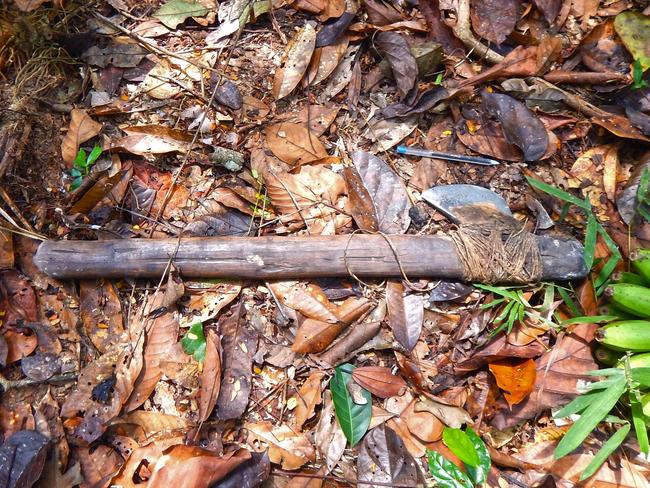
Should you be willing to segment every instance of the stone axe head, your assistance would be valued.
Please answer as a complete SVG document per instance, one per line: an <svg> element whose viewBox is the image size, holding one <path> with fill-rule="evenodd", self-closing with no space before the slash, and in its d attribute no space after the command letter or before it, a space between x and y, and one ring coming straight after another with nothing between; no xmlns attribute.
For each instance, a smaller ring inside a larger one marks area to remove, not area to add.
<svg viewBox="0 0 650 488"><path fill-rule="evenodd" d="M566 280L583 278L589 273L584 262L583 247L577 240L569 236L536 236L523 229L523 224L515 219L505 200L495 192L479 186L463 184L434 186L423 192L422 198L458 226L461 231L454 236L460 255L466 250L465 268L477 273L472 277L477 281L500 281L500 279L489 275L495 270L476 270L472 263L489 261L491 253L503 254L495 257L504 261L504 265L494 265L507 268L509 260L520 260L523 267L540 267L545 255L557 255L557 249L562 246L562 262L558 263L566 269L566 273L559 272L559 276ZM534 281L528 273L522 271L520 280L515 275L504 281ZM526 246L531 249L522 250ZM527 258L522 252L528 253Z"/></svg>

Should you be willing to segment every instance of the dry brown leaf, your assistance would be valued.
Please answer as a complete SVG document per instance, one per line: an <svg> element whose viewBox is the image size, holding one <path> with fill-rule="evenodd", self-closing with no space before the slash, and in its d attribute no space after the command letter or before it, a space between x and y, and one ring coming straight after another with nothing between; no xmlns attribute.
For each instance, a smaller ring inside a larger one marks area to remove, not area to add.
<svg viewBox="0 0 650 488"><path fill-rule="evenodd" d="M48 0L14 0L16 7L20 10L24 12L29 12L35 10Z"/></svg>
<svg viewBox="0 0 650 488"><path fill-rule="evenodd" d="M106 352L109 346L120 338L124 330L123 325L121 303L112 282L100 280L81 280L79 289L80 301L79 307L82 323L87 335L98 350L102 353Z"/></svg>
<svg viewBox="0 0 650 488"><path fill-rule="evenodd" d="M252 437L268 444L269 448L269 459L274 463L281 464L283 469L294 470L299 468L306 463L315 460L315 452L312 444L305 435L296 433L287 425L283 425L274 428L269 422L245 423L246 429Z"/></svg>
<svg viewBox="0 0 650 488"><path fill-rule="evenodd" d="M307 23L289 42L286 47L283 59L282 67L276 70L272 92L274 98L279 99L283 98L292 92L294 88L298 85L308 67L311 58L315 47L316 31L311 23Z"/></svg>
<svg viewBox="0 0 650 488"><path fill-rule="evenodd" d="M347 325L341 322L333 323L329 323L311 319L305 319L296 332L295 339L291 349L295 352L300 354L317 353L326 349L343 330Z"/></svg>
<svg viewBox="0 0 650 488"><path fill-rule="evenodd" d="M412 435L408 428L406 421L399 417L388 419L385 425L397 433L404 443L405 447L412 456L416 458L422 458L426 453L426 446L420 441Z"/></svg>
<svg viewBox="0 0 650 488"><path fill-rule="evenodd" d="M370 232L376 232L379 227L378 219L372 199L368 190L364 185L358 172L354 166L344 166L343 175L346 181L348 195L350 203L350 212L355 222L360 229Z"/></svg>
<svg viewBox="0 0 650 488"><path fill-rule="evenodd" d="M89 116L85 110L81 109L73 109L71 112L71 119L68 131L64 137L61 146L62 159L70 166L76 157L81 144L98 135L103 125L95 121Z"/></svg>
<svg viewBox="0 0 650 488"><path fill-rule="evenodd" d="M300 124L308 128L315 136L320 137L326 131L336 118L340 110L340 106L336 105L308 105L295 114L291 114L286 121Z"/></svg>
<svg viewBox="0 0 650 488"><path fill-rule="evenodd" d="M402 377L392 374L390 368L378 366L366 366L353 369L352 377L357 383L377 397L382 398L387 398L402 395L406 390L406 383Z"/></svg>
<svg viewBox="0 0 650 488"><path fill-rule="evenodd" d="M422 328L424 313L422 299L417 295L410 295L404 296L404 287L400 281L388 281L386 288L386 299L388 310L388 322L395 338L405 350L410 351L414 348L420 336Z"/></svg>
<svg viewBox="0 0 650 488"><path fill-rule="evenodd" d="M305 316L317 321L335 324L339 322L339 318L336 314L336 306L326 297L321 288L314 284L305 285L299 282L276 282L269 285L275 296L280 302L288 307L298 311Z"/></svg>
<svg viewBox="0 0 650 488"><path fill-rule="evenodd" d="M321 389L322 391L322 381L325 375L324 371L314 371L309 376L300 389L296 396L297 402L295 413L296 426L301 429L305 422L314 415L316 406L320 404L322 400Z"/></svg>
<svg viewBox="0 0 650 488"><path fill-rule="evenodd" d="M145 436L149 437L155 434L165 432L179 431L189 426L188 421L180 417L173 415L169 415L151 411L136 410L112 420L109 425L128 424L134 424L142 428Z"/></svg>
<svg viewBox="0 0 650 488"><path fill-rule="evenodd" d="M349 42L349 38L345 35L334 44L314 49L315 50L310 64L303 80L304 85L317 85L329 77L337 67L345 55Z"/></svg>
<svg viewBox="0 0 650 488"><path fill-rule="evenodd" d="M319 452L321 459L323 459L328 472L332 471L343 455L347 442L345 435L334 415L334 406L331 397L331 392L327 389L323 395L323 408L320 414L320 418L314 436L316 446Z"/></svg>
<svg viewBox="0 0 650 488"><path fill-rule="evenodd" d="M415 436L425 442L434 442L441 439L445 425L435 416L429 412L421 412L409 411L407 414L406 411L403 415L406 419L408 430Z"/></svg>
<svg viewBox="0 0 650 488"><path fill-rule="evenodd" d="M216 404L220 389L221 375L221 342L218 335L212 329L208 329L206 336L206 347L205 358L201 375L201 386L199 392L199 420L202 422L208 419Z"/></svg>
<svg viewBox="0 0 650 488"><path fill-rule="evenodd" d="M267 147L280 159L293 166L297 166L324 158L328 156L326 149L319 140L317 136L312 133L308 129L301 125L288 122L283 122L268 126L265 131Z"/></svg>
<svg viewBox="0 0 650 488"><path fill-rule="evenodd" d="M504 392L504 396L510 406L518 404L526 398L531 392L534 386L536 377L536 370L535 363L531 358L523 361L517 360L506 359L501 361L490 363L489 368L496 379L497 384Z"/></svg>

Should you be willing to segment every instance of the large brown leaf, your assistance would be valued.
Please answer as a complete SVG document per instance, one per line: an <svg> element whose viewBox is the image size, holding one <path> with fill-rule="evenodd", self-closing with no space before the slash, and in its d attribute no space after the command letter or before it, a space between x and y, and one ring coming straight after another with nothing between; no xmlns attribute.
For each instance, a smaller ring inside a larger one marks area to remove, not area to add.
<svg viewBox="0 0 650 488"><path fill-rule="evenodd" d="M405 350L410 352L415 346L421 334L424 314L422 299L416 295L405 295L404 287L400 281L388 281L386 288L386 299L388 310L388 322L393 332L395 338Z"/></svg>
<svg viewBox="0 0 650 488"><path fill-rule="evenodd" d="M518 0L473 0L471 3L471 20L473 30L480 36L488 40L497 44L501 44L514 29L517 19Z"/></svg>
<svg viewBox="0 0 650 488"><path fill-rule="evenodd" d="M0 482L3 487L16 488L31 487L39 478L45 463L49 442L47 438L35 430L22 430L12 435L0 448Z"/></svg>
<svg viewBox="0 0 650 488"><path fill-rule="evenodd" d="M504 397L510 406L520 403L530 394L534 387L536 376L536 369L534 361L531 359L514 361L508 359L490 363L489 368L496 379L498 385L504 392Z"/></svg>
<svg viewBox="0 0 650 488"><path fill-rule="evenodd" d="M549 138L545 127L536 115L522 103L507 95L484 91L482 95L485 109L501 122L504 134L507 140L521 149L524 157L524 161L535 161L540 159L546 154L549 143Z"/></svg>
<svg viewBox="0 0 650 488"><path fill-rule="evenodd" d="M252 361L257 349L258 338L257 333L248 328L244 317L246 312L241 302L232 307L230 313L220 318L218 326L218 331L222 338L222 369L223 373L220 391L217 401L216 414L219 419L226 420L238 418L242 415L246 408L251 388L252 366Z"/></svg>
<svg viewBox="0 0 650 488"><path fill-rule="evenodd" d="M324 158L328 156L327 151L319 140L318 137L305 127L301 125L289 122L284 122L268 126L265 131L267 147L281 160L294 166L300 165Z"/></svg>
<svg viewBox="0 0 650 488"><path fill-rule="evenodd" d="M61 150L63 159L68 165L72 165L79 149L80 144L87 141L98 134L103 125L95 121L89 116L85 110L81 109L73 109L71 112L71 121L68 131L64 137L61 146Z"/></svg>
<svg viewBox="0 0 650 488"><path fill-rule="evenodd" d="M221 342L218 336L214 330L208 329L206 336L206 349L205 358L201 375L201 384L199 394L199 420L204 421L208 419L216 404L220 389L221 379Z"/></svg>
<svg viewBox="0 0 650 488"><path fill-rule="evenodd" d="M410 224L409 210L412 206L405 188L401 180L383 160L369 153L362 151L356 151L352 156L354 164L373 202L379 230L387 234L400 234L405 232Z"/></svg>
<svg viewBox="0 0 650 488"><path fill-rule="evenodd" d="M80 301L80 313L84 329L96 348L102 353L106 352L107 348L121 336L124 330L123 326L121 304L112 282L101 280L81 280L79 289Z"/></svg>
<svg viewBox="0 0 650 488"><path fill-rule="evenodd" d="M380 398L387 398L403 394L406 390L406 383L402 377L392 374L390 368L378 366L367 366L355 368L352 374L353 380L374 395Z"/></svg>
<svg viewBox="0 0 650 488"><path fill-rule="evenodd" d="M590 378L586 373L599 368L592 356L590 345L594 332L597 327L593 324L580 324L573 331L561 336L557 343L536 361L537 376L532 393L521 403L509 409L506 405L494 416L493 425L500 429L504 429L535 416L542 411L549 408L556 408L570 401L577 393L577 384L579 380L586 381Z"/></svg>
<svg viewBox="0 0 650 488"><path fill-rule="evenodd" d="M316 32L312 24L307 23L302 29L298 31L288 44L285 50L282 68L277 69L275 74L272 92L274 98L279 99L283 98L293 91L302 78L309 65L315 46Z"/></svg>
<svg viewBox="0 0 650 488"><path fill-rule="evenodd" d="M340 322L332 323L324 322L312 319L307 319L297 328L295 339L291 349L295 352L300 354L317 353L326 349L343 330L347 324Z"/></svg>
<svg viewBox="0 0 650 488"><path fill-rule="evenodd" d="M269 445L269 457L272 463L282 464L283 469L293 470L297 469L306 463L315 460L315 452L314 447L307 437L303 434L296 433L288 425L283 425L274 428L269 422L245 423L245 427L251 437L258 439L265 442Z"/></svg>
<svg viewBox="0 0 650 488"><path fill-rule="evenodd" d="M190 488L202 488L210 486L224 477L238 466L250 458L250 453L245 449L241 449L226 455L220 456L211 451L194 446L176 445L165 451L164 455L159 458L153 467L151 476L147 486L180 486Z"/></svg>
<svg viewBox="0 0 650 488"><path fill-rule="evenodd" d="M355 167L351 166L345 166L343 170L343 175L346 181L348 195L350 203L350 211L355 222L359 229L370 232L376 232L379 228L376 214L372 199L359 174Z"/></svg>
<svg viewBox="0 0 650 488"><path fill-rule="evenodd" d="M387 59L390 65L399 90L404 97L416 84L418 73L417 63L405 38L396 32L388 32L381 32L375 36L374 40L377 47Z"/></svg>

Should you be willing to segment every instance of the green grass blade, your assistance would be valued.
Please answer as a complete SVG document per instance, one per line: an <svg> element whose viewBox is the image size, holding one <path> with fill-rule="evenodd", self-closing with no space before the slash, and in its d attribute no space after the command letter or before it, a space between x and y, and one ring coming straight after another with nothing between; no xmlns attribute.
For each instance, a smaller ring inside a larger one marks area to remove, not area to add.
<svg viewBox="0 0 650 488"><path fill-rule="evenodd" d="M589 212L585 235L584 254L584 258L587 269L591 270L593 265L598 232L597 234L598 222L594 214Z"/></svg>
<svg viewBox="0 0 650 488"><path fill-rule="evenodd" d="M589 211L591 210L591 206L588 201L585 201L567 192L536 179L528 177L526 177L529 184L534 188L544 192L561 200L575 205L585 210Z"/></svg>
<svg viewBox="0 0 650 488"><path fill-rule="evenodd" d="M583 481L596 473L596 472L609 456L612 453L616 450L625 439L630 430L630 425L626 424L614 433L602 447L599 452L595 455L593 459L585 469L581 475L579 481Z"/></svg>
<svg viewBox="0 0 650 488"><path fill-rule="evenodd" d="M647 456L650 450L648 435L646 424L647 416L644 414L641 402L640 402L636 392L630 390L629 395L633 423L640 451Z"/></svg>

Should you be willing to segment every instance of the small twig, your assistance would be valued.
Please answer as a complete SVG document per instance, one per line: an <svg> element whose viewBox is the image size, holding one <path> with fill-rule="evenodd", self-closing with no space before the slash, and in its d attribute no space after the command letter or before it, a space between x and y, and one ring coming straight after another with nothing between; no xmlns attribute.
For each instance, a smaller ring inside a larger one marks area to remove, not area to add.
<svg viewBox="0 0 650 488"><path fill-rule="evenodd" d="M398 484L394 483L371 481L373 482L355 480L337 476L315 473L291 472L278 469L273 469L270 474L274 475L294 478L298 477L328 480L355 485L361 484L373 486L378 486L398 488L414 488L417 484Z"/></svg>
<svg viewBox="0 0 650 488"><path fill-rule="evenodd" d="M19 388L46 383L66 382L78 379L79 372L75 371L52 376L50 378L43 380L39 380L28 378L17 380L10 380L1 375L0 376L0 388L2 392L6 392L7 390Z"/></svg>

